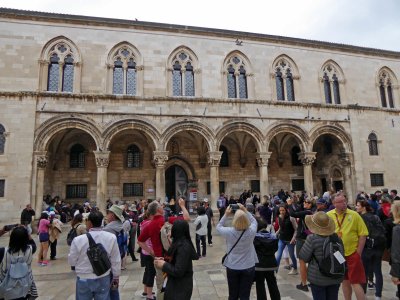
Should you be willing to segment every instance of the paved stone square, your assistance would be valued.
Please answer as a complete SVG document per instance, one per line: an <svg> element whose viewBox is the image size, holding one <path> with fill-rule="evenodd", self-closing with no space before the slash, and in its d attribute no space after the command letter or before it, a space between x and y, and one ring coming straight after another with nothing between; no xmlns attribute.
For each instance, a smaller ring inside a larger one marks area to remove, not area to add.
<svg viewBox="0 0 400 300"><path fill-rule="evenodd" d="M57 248L57 261L52 261L48 267L40 267L37 263L36 255L32 264L34 276L40 295L39 300L65 299L66 300L71 300L75 299L75 274L70 269L67 262L67 257L69 248L66 243L66 237L69 227L65 226ZM192 300L205 300L228 299L228 290L225 269L220 262L224 252L225 248L224 240L214 232L213 237L214 247L207 247L207 257L194 262L194 286ZM132 262L129 257L126 271L122 271L122 275L120 279L120 294L122 300L135 300L142 299L143 286L141 282L144 269L140 267L140 262ZM301 300L312 299L311 292L306 293L296 289L294 286L300 282L300 275L287 275L288 271L281 268L277 276L282 299L287 300L292 299ZM395 287L391 282L389 274L389 266L385 261L383 264L384 284L383 299L388 300L395 300ZM7 234L0 238L0 246L7 245L9 236ZM251 299L256 299L255 285L252 286ZM374 291L368 291L368 299L374 299ZM339 299L344 299L341 292ZM38 240L36 234L34 239ZM192 234L195 228L192 228Z"/></svg>

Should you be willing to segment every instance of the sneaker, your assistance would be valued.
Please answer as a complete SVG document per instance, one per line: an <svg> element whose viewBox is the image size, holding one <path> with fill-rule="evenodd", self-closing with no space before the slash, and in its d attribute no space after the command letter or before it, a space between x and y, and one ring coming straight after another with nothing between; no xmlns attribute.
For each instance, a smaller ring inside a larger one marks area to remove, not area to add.
<svg viewBox="0 0 400 300"><path fill-rule="evenodd" d="M368 290L374 290L375 288L375 283L373 282L368 282Z"/></svg>
<svg viewBox="0 0 400 300"><path fill-rule="evenodd" d="M381 300L381 297L379 297L375 296L375 300Z"/></svg>
<svg viewBox="0 0 400 300"><path fill-rule="evenodd" d="M298 273L297 269L292 268L290 272L289 271L288 275L297 275Z"/></svg>
<svg viewBox="0 0 400 300"><path fill-rule="evenodd" d="M213 243L211 243L207 245L210 247L213 247Z"/></svg>
<svg viewBox="0 0 400 300"><path fill-rule="evenodd" d="M290 270L291 270L292 266L293 265L288 265L283 267L285 268L283 269Z"/></svg>
<svg viewBox="0 0 400 300"><path fill-rule="evenodd" d="M309 290L307 285L303 285L301 282L300 284L296 285L296 288L302 291L306 292L310 291Z"/></svg>

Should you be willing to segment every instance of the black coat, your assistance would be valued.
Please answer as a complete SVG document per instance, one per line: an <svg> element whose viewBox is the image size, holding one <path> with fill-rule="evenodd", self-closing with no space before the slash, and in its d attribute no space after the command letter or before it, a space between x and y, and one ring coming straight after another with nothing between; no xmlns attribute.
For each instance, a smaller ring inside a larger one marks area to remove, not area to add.
<svg viewBox="0 0 400 300"><path fill-rule="evenodd" d="M256 264L256 271L268 271L277 270L278 268L277 262L275 257L275 253L278 249L278 239L273 235L272 235L267 231L262 230L257 233L254 239L254 246L258 257L259 263Z"/></svg>
<svg viewBox="0 0 400 300"><path fill-rule="evenodd" d="M192 260L198 259L198 257L195 250L190 242L186 240L180 241L180 245L176 249L173 254L171 262L163 265L162 271L168 274L168 279L164 295L164 300L187 300L191 299L192 292L193 288L193 267Z"/></svg>

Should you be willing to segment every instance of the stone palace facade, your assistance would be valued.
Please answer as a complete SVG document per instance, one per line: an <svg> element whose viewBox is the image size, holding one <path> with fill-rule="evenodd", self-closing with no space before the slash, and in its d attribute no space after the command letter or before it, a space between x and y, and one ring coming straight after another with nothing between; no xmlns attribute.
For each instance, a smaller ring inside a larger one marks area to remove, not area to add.
<svg viewBox="0 0 400 300"><path fill-rule="evenodd" d="M220 192L237 196L245 189L251 189L261 195L277 193L280 189L302 191L318 195L329 189L344 189L351 201L358 190L372 192L378 189L399 187L398 169L400 162L400 95L399 90L400 52L373 49L332 43L233 31L147 22L35 12L1 8L0 17L0 219L18 218L21 209L30 201L40 213L44 195L58 196L69 201L89 199L104 209L106 198L131 201L146 198L154 199L184 195L193 200L207 197L211 199L213 208Z"/></svg>

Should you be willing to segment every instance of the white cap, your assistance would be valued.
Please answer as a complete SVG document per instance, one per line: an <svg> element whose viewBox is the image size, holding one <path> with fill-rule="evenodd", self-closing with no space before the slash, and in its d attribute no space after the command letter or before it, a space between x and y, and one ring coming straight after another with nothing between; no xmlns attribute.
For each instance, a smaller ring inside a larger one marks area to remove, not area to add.
<svg viewBox="0 0 400 300"><path fill-rule="evenodd" d="M208 203L210 201L206 198L204 198L203 201L204 202Z"/></svg>

